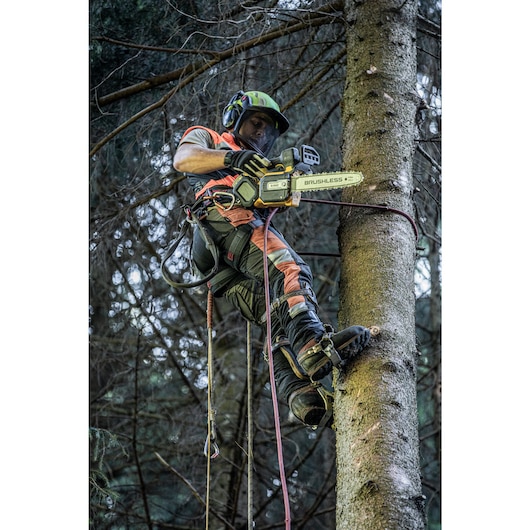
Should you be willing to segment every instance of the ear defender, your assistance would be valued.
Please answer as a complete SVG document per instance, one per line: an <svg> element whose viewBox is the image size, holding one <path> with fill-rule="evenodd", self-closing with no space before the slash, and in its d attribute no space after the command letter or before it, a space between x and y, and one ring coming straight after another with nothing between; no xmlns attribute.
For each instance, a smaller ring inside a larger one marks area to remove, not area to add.
<svg viewBox="0 0 530 530"><path fill-rule="evenodd" d="M241 105L235 104L246 94L240 90L233 96L223 111L222 120L222 124L225 128L229 129L233 127L237 121L240 115L242 110Z"/></svg>

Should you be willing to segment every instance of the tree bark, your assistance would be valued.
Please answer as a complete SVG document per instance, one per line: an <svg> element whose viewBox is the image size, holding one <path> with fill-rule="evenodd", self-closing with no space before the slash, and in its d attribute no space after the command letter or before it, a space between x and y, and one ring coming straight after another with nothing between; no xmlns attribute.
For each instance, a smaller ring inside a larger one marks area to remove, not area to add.
<svg viewBox="0 0 530 530"><path fill-rule="evenodd" d="M336 374L335 420L337 439L337 530L409 530L425 528L424 503L421 489L416 394L415 300L414 290L415 237L410 223L403 216L375 210L343 207L340 214L339 238L342 258L339 322L342 327L353 324L378 327L381 331L343 374ZM343 200L347 202L384 205L401 210L413 217L412 192L412 161L414 149L415 119L418 102L415 89L416 73L416 53L415 32L417 4L414 0L392 0L364 1L347 0L345 6L347 26L347 70L343 109L343 158L345 168L362 171L365 179L361 185L344 191Z"/></svg>

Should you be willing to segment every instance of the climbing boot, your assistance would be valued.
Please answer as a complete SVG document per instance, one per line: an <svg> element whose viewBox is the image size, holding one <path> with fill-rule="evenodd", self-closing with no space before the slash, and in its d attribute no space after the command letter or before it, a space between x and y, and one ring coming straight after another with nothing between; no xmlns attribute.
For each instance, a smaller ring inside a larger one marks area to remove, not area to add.
<svg viewBox="0 0 530 530"><path fill-rule="evenodd" d="M291 393L288 403L290 409L294 416L307 425L315 428L321 426L325 426L330 427L333 419L333 395L318 382L307 383Z"/></svg>
<svg viewBox="0 0 530 530"><path fill-rule="evenodd" d="M273 342L273 356L275 380L280 398L287 403L292 414L303 423L311 427L330 426L332 422L332 411L333 401L332 394L318 382L311 382L299 366L288 340L284 337L277 337Z"/></svg>
<svg viewBox="0 0 530 530"><path fill-rule="evenodd" d="M333 366L341 368L356 355L362 351L367 344L370 338L370 333L369 329L362 326L351 326L335 334L328 326L325 334L318 340L313 339L306 344L297 355L297 361L300 366L313 381L320 380L330 373Z"/></svg>

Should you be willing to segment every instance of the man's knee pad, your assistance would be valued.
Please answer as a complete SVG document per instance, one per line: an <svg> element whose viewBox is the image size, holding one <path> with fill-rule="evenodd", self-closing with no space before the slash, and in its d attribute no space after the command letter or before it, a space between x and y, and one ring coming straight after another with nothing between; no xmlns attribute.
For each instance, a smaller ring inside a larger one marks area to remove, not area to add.
<svg viewBox="0 0 530 530"><path fill-rule="evenodd" d="M265 299L262 285L258 282L244 277L234 269L230 269L234 271L235 275L232 279L231 283L224 288L223 293L224 297L230 302L232 306L240 310L243 317L247 320L261 326L260 317L265 307Z"/></svg>

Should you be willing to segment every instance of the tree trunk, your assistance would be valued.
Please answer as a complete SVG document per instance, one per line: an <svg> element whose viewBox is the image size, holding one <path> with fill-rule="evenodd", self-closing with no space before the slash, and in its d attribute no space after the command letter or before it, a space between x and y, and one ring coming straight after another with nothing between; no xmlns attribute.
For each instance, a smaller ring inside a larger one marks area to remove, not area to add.
<svg viewBox="0 0 530 530"><path fill-rule="evenodd" d="M335 415L337 443L337 530L406 530L425 528L419 461L416 392L415 301L414 289L415 237L411 223L403 216L385 211L344 207L340 214L339 242L341 246L342 266L339 320L341 327L352 324L380 327L380 333L343 374L336 377ZM415 30L417 6L414 0L390 0L364 1L346 0L348 62L343 108L344 141L343 150L345 168L362 171L365 179L361 186L344 190L343 201L385 205L413 215L412 196L412 167L417 99L415 88L416 74Z"/></svg>

